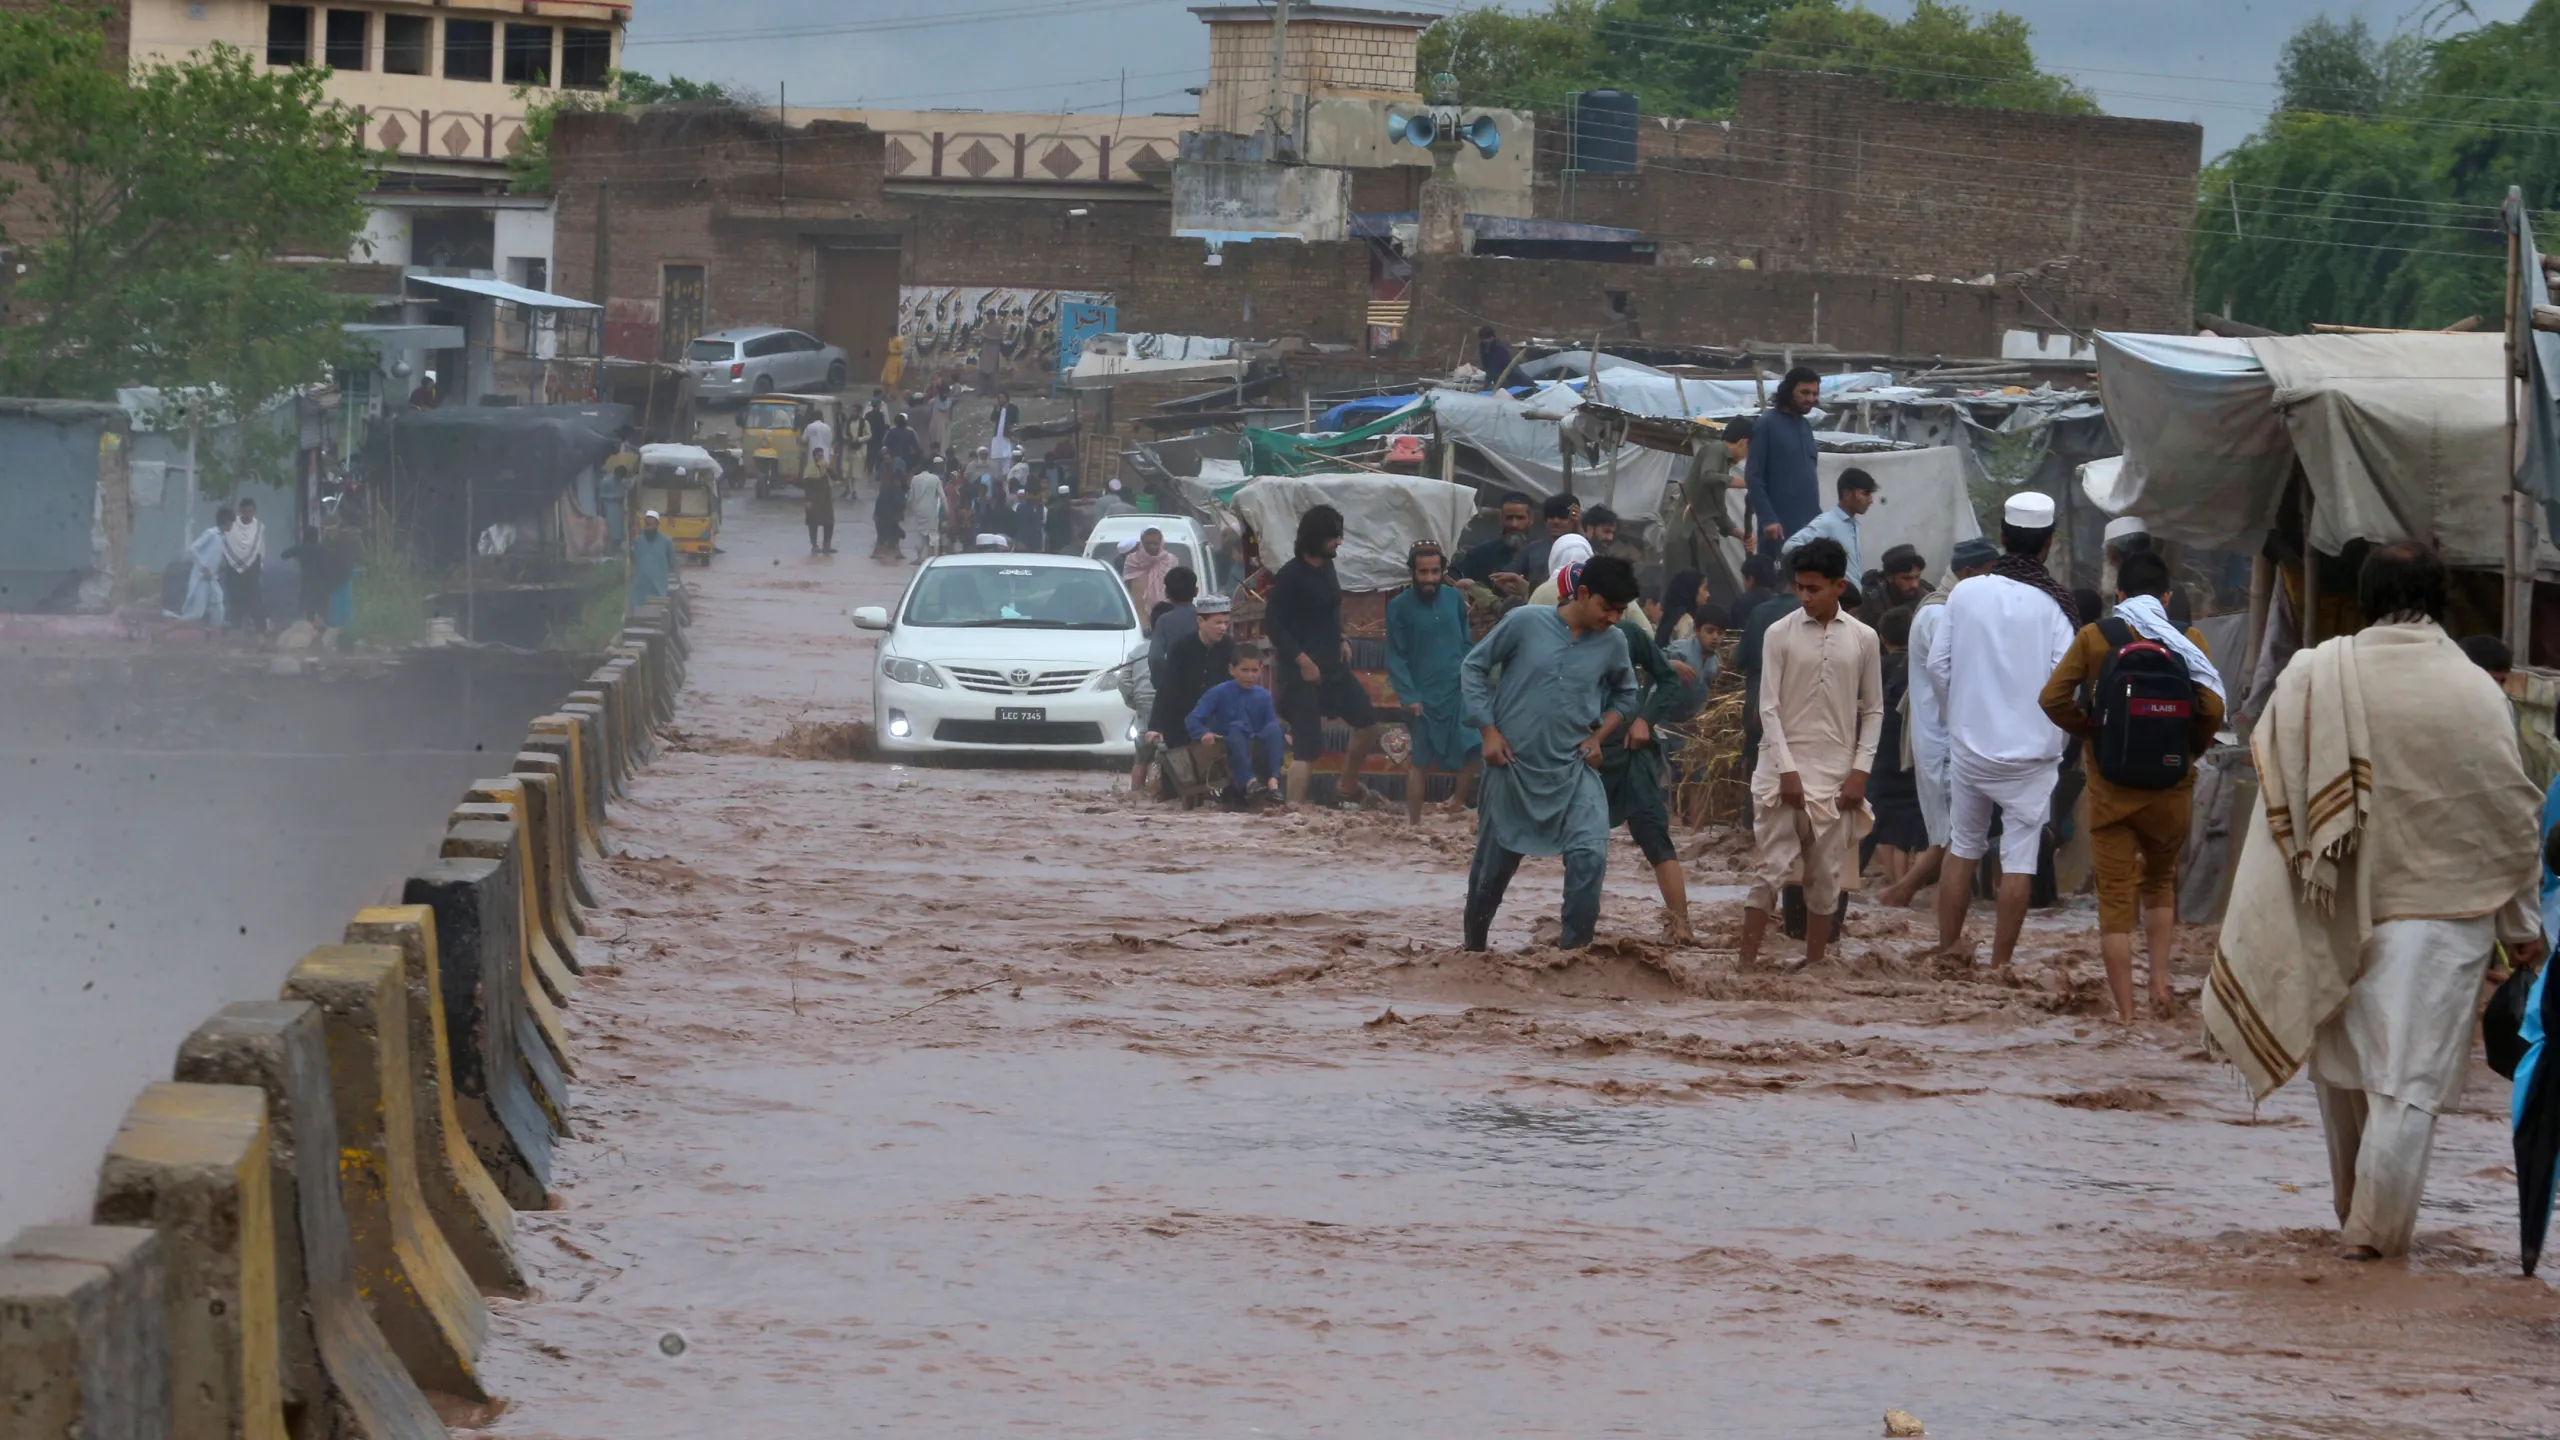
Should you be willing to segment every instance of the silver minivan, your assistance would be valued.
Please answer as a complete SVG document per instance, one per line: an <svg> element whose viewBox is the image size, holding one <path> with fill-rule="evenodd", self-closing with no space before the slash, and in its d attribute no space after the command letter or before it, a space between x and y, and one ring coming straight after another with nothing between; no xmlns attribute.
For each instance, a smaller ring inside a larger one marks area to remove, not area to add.
<svg viewBox="0 0 2560 1440"><path fill-rule="evenodd" d="M759 394L842 390L848 376L847 352L803 332L768 326L745 326L720 330L694 339L687 348L686 362L697 378L697 393L702 399L743 401Z"/></svg>

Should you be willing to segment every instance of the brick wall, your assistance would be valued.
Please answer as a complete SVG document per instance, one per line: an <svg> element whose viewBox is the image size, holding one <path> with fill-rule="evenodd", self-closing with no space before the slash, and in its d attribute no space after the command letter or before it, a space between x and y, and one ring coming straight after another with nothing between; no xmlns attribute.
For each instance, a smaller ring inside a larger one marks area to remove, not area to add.
<svg viewBox="0 0 2560 1440"><path fill-rule="evenodd" d="M2186 265L2202 131L2182 123L1918 104L1887 99L1880 82L1839 76L1756 70L1747 74L1730 131L1713 122L1642 122L1637 176L1565 176L1559 123L1541 123L1536 198L1539 215L1637 228L1661 239L1666 262L1750 259L1762 269L1963 277L2023 271L2070 257L2037 291L2044 304L2118 301L2131 325L2181 331L2193 321Z"/></svg>

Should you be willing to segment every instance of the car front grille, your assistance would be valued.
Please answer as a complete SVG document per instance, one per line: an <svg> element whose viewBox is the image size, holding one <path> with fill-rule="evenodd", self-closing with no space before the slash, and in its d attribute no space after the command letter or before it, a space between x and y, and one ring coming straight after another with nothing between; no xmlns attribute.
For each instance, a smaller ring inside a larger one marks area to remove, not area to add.
<svg viewBox="0 0 2560 1440"><path fill-rule="evenodd" d="M961 687L974 692L1007 695L1060 695L1072 693L1081 688L1095 672L1091 669L1042 671L1032 674L1026 683L1015 685L1010 672L957 666L946 666Z"/></svg>
<svg viewBox="0 0 2560 1440"><path fill-rule="evenodd" d="M933 739L943 742L988 745L1055 746L1091 745L1103 743L1102 727L1092 722L1045 722L945 719L937 722Z"/></svg>

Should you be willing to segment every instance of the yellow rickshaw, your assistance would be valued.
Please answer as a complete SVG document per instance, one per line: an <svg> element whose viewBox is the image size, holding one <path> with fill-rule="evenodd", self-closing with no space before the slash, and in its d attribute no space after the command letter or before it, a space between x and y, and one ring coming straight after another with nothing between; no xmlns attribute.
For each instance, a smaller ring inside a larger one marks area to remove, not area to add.
<svg viewBox="0 0 2560 1440"><path fill-rule="evenodd" d="M719 462L706 450L690 444L656 443L640 446L637 497L629 507L635 534L642 514L655 509L661 516L661 530L671 538L677 553L708 567L715 552L722 511Z"/></svg>
<svg viewBox="0 0 2560 1440"><path fill-rule="evenodd" d="M812 420L826 419L837 439L829 464L829 483L842 477L841 455L850 415L839 396L799 394L774 394L749 399L740 418L741 448L749 470L754 474L757 498L769 498L777 488L800 483L803 469L801 433Z"/></svg>

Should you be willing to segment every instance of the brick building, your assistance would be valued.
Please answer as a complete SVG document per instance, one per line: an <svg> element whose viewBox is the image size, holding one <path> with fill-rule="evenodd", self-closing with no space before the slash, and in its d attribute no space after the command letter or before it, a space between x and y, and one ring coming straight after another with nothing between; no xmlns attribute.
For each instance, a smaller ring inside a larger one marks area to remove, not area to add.
<svg viewBox="0 0 2560 1440"><path fill-rule="evenodd" d="M1663 265L1750 261L1759 270L1959 279L2032 273L2032 279L2003 287L2014 296L2031 296L2078 329L2105 322L2174 332L2192 325L2187 253L2201 150L2201 127L2183 123L2098 116L2068 116L1892 100L1877 80L1756 69L1745 74L1737 114L1729 123L1649 117L1640 122L1636 175L1581 174L1571 170L1557 125L1540 125L1535 205L1540 216L1632 228L1661 239Z"/></svg>

